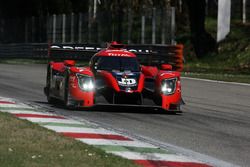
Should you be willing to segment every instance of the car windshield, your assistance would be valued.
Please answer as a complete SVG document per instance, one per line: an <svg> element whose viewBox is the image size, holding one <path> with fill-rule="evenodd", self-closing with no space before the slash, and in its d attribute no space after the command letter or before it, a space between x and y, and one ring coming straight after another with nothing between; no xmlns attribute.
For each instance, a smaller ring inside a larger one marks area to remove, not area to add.
<svg viewBox="0 0 250 167"><path fill-rule="evenodd" d="M114 57L103 56L99 56L95 58L97 59L96 60L94 65L96 70L102 70L113 71L111 70L126 71L138 72L140 71L140 67L138 62L136 58L134 57Z"/></svg>

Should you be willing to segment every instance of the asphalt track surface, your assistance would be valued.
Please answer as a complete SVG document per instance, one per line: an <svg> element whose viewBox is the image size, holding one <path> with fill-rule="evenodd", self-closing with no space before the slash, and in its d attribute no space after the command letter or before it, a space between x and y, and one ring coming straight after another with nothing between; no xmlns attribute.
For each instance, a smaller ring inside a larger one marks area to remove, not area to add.
<svg viewBox="0 0 250 167"><path fill-rule="evenodd" d="M52 106L48 104L43 93L43 88L45 84L46 72L46 65L10 65L0 64L0 96L9 97L36 104L64 113L88 120L123 131L129 134L136 134L143 137L154 140L160 143L166 143L197 152L206 155L237 165L246 167L250 165L250 86L248 85L221 83L183 78L182 85L183 97L186 105L182 107L183 113L175 115L164 114L151 108L133 108L111 107L100 107L92 111L68 111L59 107Z"/></svg>

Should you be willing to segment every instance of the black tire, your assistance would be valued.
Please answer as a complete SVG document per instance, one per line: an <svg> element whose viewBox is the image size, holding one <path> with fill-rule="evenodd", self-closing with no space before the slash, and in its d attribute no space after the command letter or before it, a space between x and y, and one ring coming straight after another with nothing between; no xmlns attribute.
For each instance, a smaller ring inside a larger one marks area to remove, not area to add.
<svg viewBox="0 0 250 167"><path fill-rule="evenodd" d="M64 93L64 103L65 107L68 107L68 76L66 72L65 76L65 80Z"/></svg>
<svg viewBox="0 0 250 167"><path fill-rule="evenodd" d="M71 104L71 101L69 101L69 95L68 90L69 92L68 88L69 78L69 74L67 70L64 75L65 78L64 94L64 106L68 109L74 109L75 108L74 105Z"/></svg>
<svg viewBox="0 0 250 167"><path fill-rule="evenodd" d="M137 101L138 106L139 105L143 105L144 104L143 97L142 93L140 94L139 95Z"/></svg>
<svg viewBox="0 0 250 167"><path fill-rule="evenodd" d="M53 104L55 104L57 101L57 99L50 96L50 82L51 72L51 68L49 64L47 70L46 86L44 89L45 95L46 93L48 103Z"/></svg>
<svg viewBox="0 0 250 167"><path fill-rule="evenodd" d="M55 98L48 96L47 95L47 100L49 104L56 104L58 100Z"/></svg>

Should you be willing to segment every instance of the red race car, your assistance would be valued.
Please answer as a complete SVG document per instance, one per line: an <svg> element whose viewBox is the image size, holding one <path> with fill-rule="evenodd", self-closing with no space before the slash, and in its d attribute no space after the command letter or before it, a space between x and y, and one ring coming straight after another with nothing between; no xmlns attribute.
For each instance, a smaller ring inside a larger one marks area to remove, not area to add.
<svg viewBox="0 0 250 167"><path fill-rule="evenodd" d="M126 49L126 46L113 41L107 48L101 49L91 57L89 66L76 65L76 60L53 61L49 62L48 66L46 86L44 90L49 103L53 103L59 100L67 107L71 108L86 107L91 107L99 104L126 105L137 105L159 107L167 111L179 112L182 103L181 90L180 72L174 71L172 65L163 63L157 66L155 65L141 65L138 60L136 54ZM64 52L70 51L64 46ZM61 50L54 46L54 51ZM175 58L179 53L175 51ZM152 50L148 50L147 53L152 52ZM54 53L59 55L59 52Z"/></svg>

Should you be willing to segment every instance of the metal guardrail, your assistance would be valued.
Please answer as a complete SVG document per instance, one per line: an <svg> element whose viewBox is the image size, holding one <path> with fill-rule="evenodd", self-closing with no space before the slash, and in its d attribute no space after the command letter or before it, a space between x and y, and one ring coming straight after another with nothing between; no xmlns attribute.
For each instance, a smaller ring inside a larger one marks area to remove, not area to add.
<svg viewBox="0 0 250 167"><path fill-rule="evenodd" d="M48 44L44 43L33 43L31 44L0 44L0 58L7 58L11 59L11 58L30 59L47 59L48 57Z"/></svg>

